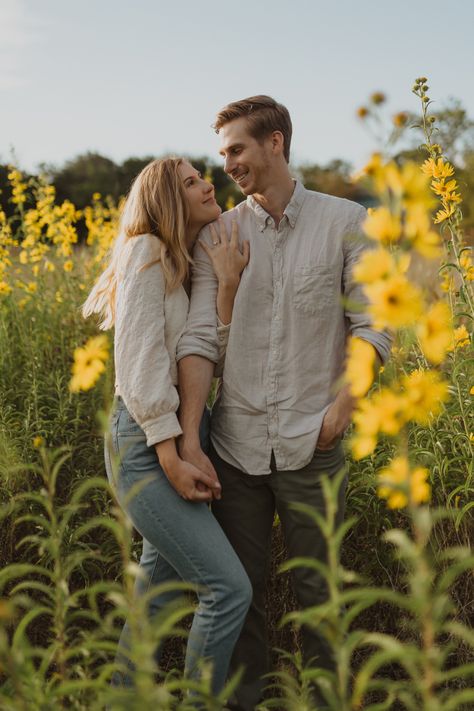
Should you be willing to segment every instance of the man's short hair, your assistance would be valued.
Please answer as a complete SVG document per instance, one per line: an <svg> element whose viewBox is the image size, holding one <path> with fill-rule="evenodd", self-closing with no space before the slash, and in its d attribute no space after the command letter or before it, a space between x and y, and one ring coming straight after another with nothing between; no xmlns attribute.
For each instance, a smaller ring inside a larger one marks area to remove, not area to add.
<svg viewBox="0 0 474 711"><path fill-rule="evenodd" d="M280 131L284 138L284 157L289 163L290 148L292 133L292 122L287 108L270 97L265 95L258 95L230 103L223 108L217 115L216 120L213 126L217 134L225 124L238 118L246 117L250 135L258 141L261 142L275 131Z"/></svg>

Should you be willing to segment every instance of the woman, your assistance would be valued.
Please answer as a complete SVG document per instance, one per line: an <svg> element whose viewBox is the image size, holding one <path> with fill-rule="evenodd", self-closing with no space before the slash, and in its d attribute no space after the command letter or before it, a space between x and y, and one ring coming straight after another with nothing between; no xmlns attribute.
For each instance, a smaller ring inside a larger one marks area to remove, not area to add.
<svg viewBox="0 0 474 711"><path fill-rule="evenodd" d="M198 662L203 659L212 661L212 691L217 694L224 685L231 654L250 604L251 587L244 569L209 509L207 502L220 495L219 481L179 458L175 439L182 433L176 414L178 408L176 346L185 325L189 302L189 279L190 253L201 228L219 217L221 211L215 200L213 187L185 160L168 158L151 162L136 178L126 202L110 264L98 280L83 308L84 315L101 314L103 330L115 325L116 404L111 418L110 449L106 445L106 470L120 502L143 538L143 551L140 562L141 574L137 577L136 594L141 596L154 585L180 580L197 584L199 602L187 643L185 673L192 678L199 677ZM214 247L206 246L218 279L217 310L220 322L228 324L241 272L248 260L248 244L240 253L235 226L230 243L221 223L220 235L212 228ZM126 623L121 636L118 659L125 659L131 633ZM170 594L155 597L150 606L150 616L162 606ZM208 421L205 413L201 427L203 445L207 437ZM113 472L111 463L115 456L119 461L118 472ZM124 683L131 683L125 674Z"/></svg>

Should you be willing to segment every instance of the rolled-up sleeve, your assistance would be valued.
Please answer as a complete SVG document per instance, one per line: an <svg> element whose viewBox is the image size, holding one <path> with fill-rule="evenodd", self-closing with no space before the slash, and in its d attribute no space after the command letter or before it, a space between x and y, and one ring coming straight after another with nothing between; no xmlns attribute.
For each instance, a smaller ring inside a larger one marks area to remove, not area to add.
<svg viewBox="0 0 474 711"><path fill-rule="evenodd" d="M134 237L134 241L124 275L119 284L117 294L115 336L115 362L118 390L130 413L146 434L147 445L151 446L163 440L178 436L182 433L176 414L179 404L179 398L170 373L170 359L165 341L165 285L161 265L156 263L157 251L151 236Z"/></svg>
<svg viewBox="0 0 474 711"><path fill-rule="evenodd" d="M218 283L210 259L197 242L193 255L194 264L192 270L192 284L190 306L185 330L178 344L177 351L177 361L189 355L198 355L218 364L222 350L217 330L217 323L216 302ZM198 237L211 243L209 228L204 228Z"/></svg>
<svg viewBox="0 0 474 711"><path fill-rule="evenodd" d="M354 281L353 274L354 267L366 249L370 249L371 246L363 233L362 224L366 217L366 210L361 207L357 218L350 227L344 240L344 248L343 291L345 306L345 313L349 326L349 334L367 341L373 345L384 364L389 359L392 342L392 337L388 331L379 331L374 328L369 314L366 310L368 301L361 284Z"/></svg>

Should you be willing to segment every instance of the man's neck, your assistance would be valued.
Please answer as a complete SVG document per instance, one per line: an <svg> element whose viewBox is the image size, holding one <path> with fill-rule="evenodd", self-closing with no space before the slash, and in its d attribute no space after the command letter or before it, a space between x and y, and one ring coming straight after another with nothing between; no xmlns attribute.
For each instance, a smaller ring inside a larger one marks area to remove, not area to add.
<svg viewBox="0 0 474 711"><path fill-rule="evenodd" d="M269 186L262 194L254 193L253 197L261 206L274 220L276 226L278 226L280 221L283 217L284 211L290 201L294 191L295 184L289 173L284 179Z"/></svg>

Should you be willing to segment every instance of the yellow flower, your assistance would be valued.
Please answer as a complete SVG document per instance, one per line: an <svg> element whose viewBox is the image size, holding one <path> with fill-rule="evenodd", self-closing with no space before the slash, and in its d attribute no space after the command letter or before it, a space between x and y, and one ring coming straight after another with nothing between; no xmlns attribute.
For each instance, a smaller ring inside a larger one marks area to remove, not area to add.
<svg viewBox="0 0 474 711"><path fill-rule="evenodd" d="M431 362L435 364L440 364L444 359L447 350L452 342L453 334L450 309L447 303L442 301L438 301L429 310L426 315L422 316L416 328L416 331L426 358Z"/></svg>
<svg viewBox="0 0 474 711"><path fill-rule="evenodd" d="M60 290L57 290L55 293L55 299L57 303L63 303L63 299Z"/></svg>
<svg viewBox="0 0 474 711"><path fill-rule="evenodd" d="M411 161L406 163L400 168L392 161L386 167L386 180L388 186L396 198L400 199L405 207L409 207L417 204L429 210L435 203L435 202L428 188L428 177L422 174L417 163Z"/></svg>
<svg viewBox="0 0 474 711"><path fill-rule="evenodd" d="M403 508L408 505L409 501L413 504L418 504L429 500L430 496L430 487L427 481L428 473L427 469L420 467L411 470L409 463L406 457L398 456L391 461L388 467L382 469L377 476L379 483L377 489L378 496L387 500L387 505L393 509Z"/></svg>
<svg viewBox="0 0 474 711"><path fill-rule="evenodd" d="M19 259L20 263L24 265L27 264L28 260L28 254L26 250L22 250L19 255Z"/></svg>
<svg viewBox="0 0 474 711"><path fill-rule="evenodd" d="M44 264L44 267L46 271L50 272L54 272L55 270L55 264L48 260L46 260Z"/></svg>
<svg viewBox="0 0 474 711"><path fill-rule="evenodd" d="M349 340L348 356L345 377L350 386L351 394L355 397L361 397L365 395L372 385L374 373L375 355L375 351L373 346L369 342L359 338L354 337Z"/></svg>
<svg viewBox="0 0 474 711"><path fill-rule="evenodd" d="M455 213L456 209L454 204L445 207L441 210L437 211L434 221L435 224L438 224L448 219Z"/></svg>
<svg viewBox="0 0 474 711"><path fill-rule="evenodd" d="M44 443L44 441L42 437L40 436L36 436L33 440L33 446L36 448L40 448Z"/></svg>
<svg viewBox="0 0 474 711"><path fill-rule="evenodd" d="M234 208L235 206L235 200L233 196L231 195L230 194L226 201L225 206L226 211L228 211Z"/></svg>
<svg viewBox="0 0 474 711"><path fill-rule="evenodd" d="M442 380L441 375L436 371L430 370L424 371L420 370L416 370L408 375L403 377L402 382L405 389L405 401L406 405L405 416L407 420L413 420L419 424L426 425L430 423L431 417L439 414L442 409L442 403L448 399L448 383Z"/></svg>
<svg viewBox="0 0 474 711"><path fill-rule="evenodd" d="M444 200L448 202L457 203L461 202L461 196L455 192L458 188L456 180L451 180L446 183L444 179L434 180L431 184L433 191L437 194Z"/></svg>
<svg viewBox="0 0 474 711"><path fill-rule="evenodd" d="M72 368L72 376L69 386L70 392L77 392L91 389L105 369L105 364L108 358L108 338L104 335L100 335L89 339L84 347L79 347L74 350L74 362Z"/></svg>
<svg viewBox="0 0 474 711"><path fill-rule="evenodd" d="M351 448L352 454L355 460L359 460L369 455L373 452L375 448L377 443L377 439L375 436L367 435L354 435L351 439Z"/></svg>
<svg viewBox="0 0 474 711"><path fill-rule="evenodd" d="M390 252L383 248L378 248L373 250L366 250L354 267L353 272L353 277L356 282L369 284L376 282L398 272L404 273L408 268L410 261L410 256L407 254L398 255L397 261Z"/></svg>
<svg viewBox="0 0 474 711"><path fill-rule="evenodd" d="M474 281L474 266L472 263L470 251L471 250L465 249L460 256L459 261L461 268L463 269L465 278L469 281Z"/></svg>
<svg viewBox="0 0 474 711"><path fill-rule="evenodd" d="M18 308L22 311L30 300L28 297L25 297L18 301Z"/></svg>
<svg viewBox="0 0 474 711"><path fill-rule="evenodd" d="M444 272L443 279L440 285L442 290L445 292L448 292L454 289L455 284L453 276L448 272Z"/></svg>
<svg viewBox="0 0 474 711"><path fill-rule="evenodd" d="M464 324L454 330L453 337L451 343L447 350L451 352L459 348L462 348L470 344L470 335L465 325Z"/></svg>
<svg viewBox="0 0 474 711"><path fill-rule="evenodd" d="M7 295L11 293L12 292L12 288L8 285L8 283L4 281L0 281L0 295Z"/></svg>
<svg viewBox="0 0 474 711"><path fill-rule="evenodd" d="M443 179L452 176L454 173L454 168L448 162L444 162L443 158L439 157L438 160L431 158L427 160L422 164L421 169L424 174L437 179Z"/></svg>
<svg viewBox="0 0 474 711"><path fill-rule="evenodd" d="M25 287L26 292L32 294L37 292L37 283L33 282L29 282Z"/></svg>
<svg viewBox="0 0 474 711"><path fill-rule="evenodd" d="M97 201L101 200L101 193L99 192L94 192L92 196L93 201Z"/></svg>
<svg viewBox="0 0 474 711"><path fill-rule="evenodd" d="M375 393L373 397L360 400L353 415L353 421L355 428L354 436L351 441L351 446L354 457L358 459L368 455L375 449L378 434L382 432L389 435L395 435L399 432L405 421L405 400L404 396L387 388Z"/></svg>
<svg viewBox="0 0 474 711"><path fill-rule="evenodd" d="M72 260L68 260L64 262L63 267L64 271L68 272L72 271L74 265L73 264Z"/></svg>
<svg viewBox="0 0 474 711"><path fill-rule="evenodd" d="M430 220L424 206L416 205L407 210L405 221L405 232L413 247L421 254L429 258L434 258L440 255L440 239L438 234L430 229Z"/></svg>
<svg viewBox="0 0 474 711"><path fill-rule="evenodd" d="M398 328L410 325L417 321L422 313L423 307L421 293L413 284L402 275L396 275L387 279L365 286L364 290L370 301L368 312L373 318L374 327L380 330L386 328Z"/></svg>
<svg viewBox="0 0 474 711"><path fill-rule="evenodd" d="M474 433L470 433L469 436L469 440L470 442L474 442Z"/></svg>
<svg viewBox="0 0 474 711"><path fill-rule="evenodd" d="M388 245L398 241L402 233L402 228L400 219L391 213L389 209L385 207L380 207L371 211L363 224L363 228L366 234L372 239Z"/></svg>
<svg viewBox="0 0 474 711"><path fill-rule="evenodd" d="M472 386L470 390L470 395L473 395L474 397L474 386Z"/></svg>

